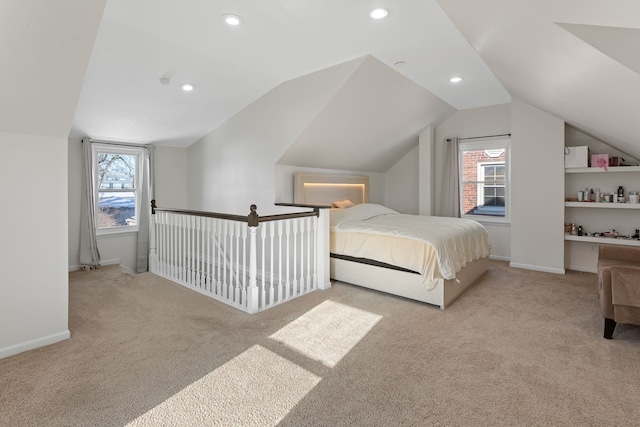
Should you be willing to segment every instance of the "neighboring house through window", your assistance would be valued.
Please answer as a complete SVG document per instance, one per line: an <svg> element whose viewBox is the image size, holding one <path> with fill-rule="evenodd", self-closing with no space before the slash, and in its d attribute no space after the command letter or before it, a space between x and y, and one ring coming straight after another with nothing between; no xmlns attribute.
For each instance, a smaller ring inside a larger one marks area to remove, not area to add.
<svg viewBox="0 0 640 427"><path fill-rule="evenodd" d="M460 188L460 203L462 217L468 217L473 219L500 222L509 221L509 139L502 140L459 142Z"/></svg>
<svg viewBox="0 0 640 427"><path fill-rule="evenodd" d="M119 232L137 231L139 222L141 177L139 172L144 148L128 147L93 143L93 158L96 210L96 229L98 235Z"/></svg>

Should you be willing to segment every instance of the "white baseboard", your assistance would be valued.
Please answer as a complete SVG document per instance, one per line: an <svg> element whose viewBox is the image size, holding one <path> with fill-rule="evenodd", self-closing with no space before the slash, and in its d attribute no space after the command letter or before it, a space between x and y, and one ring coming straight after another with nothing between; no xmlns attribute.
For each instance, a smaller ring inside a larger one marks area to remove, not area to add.
<svg viewBox="0 0 640 427"><path fill-rule="evenodd" d="M122 259L118 258L116 259L100 261L100 265L102 266L113 265L119 265L121 264L121 260ZM75 265L67 267L69 272L70 272L82 270L82 266L80 265Z"/></svg>
<svg viewBox="0 0 640 427"><path fill-rule="evenodd" d="M551 273L558 274L565 274L565 269L560 269L537 266L519 263L510 262L509 266L511 267L531 270Z"/></svg>
<svg viewBox="0 0 640 427"><path fill-rule="evenodd" d="M566 267L567 270L571 270L583 272L592 273L597 273L597 268L590 268L578 266L572 266L570 265Z"/></svg>
<svg viewBox="0 0 640 427"><path fill-rule="evenodd" d="M505 261L510 261L510 257L504 256L492 255L491 254L489 258L492 260Z"/></svg>
<svg viewBox="0 0 640 427"><path fill-rule="evenodd" d="M70 331L66 329L66 331L29 341L0 349L0 359L1 359L27 351L59 342L70 338Z"/></svg>

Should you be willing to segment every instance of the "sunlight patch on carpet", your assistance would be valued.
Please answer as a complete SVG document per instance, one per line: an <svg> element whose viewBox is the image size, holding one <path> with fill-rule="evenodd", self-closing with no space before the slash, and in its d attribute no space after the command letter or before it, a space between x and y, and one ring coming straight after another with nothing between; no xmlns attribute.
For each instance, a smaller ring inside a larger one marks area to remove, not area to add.
<svg viewBox="0 0 640 427"><path fill-rule="evenodd" d="M320 382L321 378L282 357L259 345L255 345L204 377L196 381L128 424L126 426L187 426L212 426L275 425L285 417L305 395L309 392Z"/></svg>
<svg viewBox="0 0 640 427"><path fill-rule="evenodd" d="M269 337L287 346L314 360L318 361L329 367L333 367L382 319L380 315L329 300L326 300Z"/></svg>

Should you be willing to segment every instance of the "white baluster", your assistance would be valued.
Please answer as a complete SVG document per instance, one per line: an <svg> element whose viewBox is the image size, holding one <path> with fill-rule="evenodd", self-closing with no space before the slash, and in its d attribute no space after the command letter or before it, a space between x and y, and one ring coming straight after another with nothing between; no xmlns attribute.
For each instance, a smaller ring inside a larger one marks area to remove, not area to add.
<svg viewBox="0 0 640 427"><path fill-rule="evenodd" d="M283 284L283 248L282 243L283 229L283 225L284 227L283 221L278 221L278 298L280 302L284 301Z"/></svg>
<svg viewBox="0 0 640 427"><path fill-rule="evenodd" d="M312 259L313 261L311 266L312 272L312 285L313 289L317 289L318 285L317 280L317 263L318 231L318 218L313 216L312 221L313 244L312 248L313 254Z"/></svg>
<svg viewBox="0 0 640 427"><path fill-rule="evenodd" d="M304 265L305 255L305 247L306 225L305 218L296 218L295 220L299 223L300 231L299 235L300 237L299 263L300 267L300 279L299 277L300 290L298 294L299 295L306 293L307 289L306 289Z"/></svg>
<svg viewBox="0 0 640 427"><path fill-rule="evenodd" d="M286 220L285 225L285 230L286 252L286 273L285 271L286 278L285 299L289 299L291 289L290 274L290 263L291 259L290 254L290 244L291 222Z"/></svg>
<svg viewBox="0 0 640 427"><path fill-rule="evenodd" d="M298 232L298 222L296 218L295 218L290 221L292 223L293 245L293 257L294 255L293 264L293 274L292 272L293 282L292 297L295 297L299 295L298 282L297 274L298 266L298 258L299 260L297 248Z"/></svg>
<svg viewBox="0 0 640 427"><path fill-rule="evenodd" d="M246 257L247 255L247 229L248 227L244 224L238 223L241 231L241 236L243 245L242 254L243 258L242 261L241 269L238 270L238 274L240 275L241 279L240 293L240 297L236 299L236 302L240 303L244 306L248 305L247 304L247 285L248 287L247 261Z"/></svg>
<svg viewBox="0 0 640 427"><path fill-rule="evenodd" d="M275 226L274 222L269 222L270 250L270 270L269 291L270 299L272 304L277 303L274 293L274 237L275 231L274 233Z"/></svg>
<svg viewBox="0 0 640 427"><path fill-rule="evenodd" d="M211 265L213 261L211 250L211 237L212 231L211 233L212 219L207 217L206 222L206 234L205 232L206 240L206 248L207 246L206 254L207 252L206 263L207 261L206 268L205 281L206 285L205 288L211 293L213 292L212 287L211 269Z"/></svg>
<svg viewBox="0 0 640 427"><path fill-rule="evenodd" d="M266 253L266 229L269 223L264 223L259 226L261 230L261 265L262 273L260 290L261 302L260 306L264 308L268 306L266 297L266 288L265 284L266 276L266 259L265 261Z"/></svg>
<svg viewBox="0 0 640 427"><path fill-rule="evenodd" d="M256 227L249 227L250 239L249 282L247 305L247 312L252 314L257 312L259 307L258 302L259 297L256 277L257 273L257 269L256 260L257 256L256 251Z"/></svg>
<svg viewBox="0 0 640 427"><path fill-rule="evenodd" d="M231 268L233 260L233 249L232 224L229 223L229 221L225 221L225 230L226 234L224 242L222 243L225 251L225 257L224 261L229 263L226 264L224 269L225 279L223 283L224 298L229 300L230 291L232 282L233 281ZM227 269L229 270L228 274L229 278L226 278L227 273Z"/></svg>
<svg viewBox="0 0 640 427"><path fill-rule="evenodd" d="M221 268L222 264L222 256L223 252L221 244L224 238L223 227L222 221L220 219L216 219L216 230L215 239L217 250L217 260L216 269L217 273L216 278L216 295L222 296L222 284L221 280L222 276Z"/></svg>
<svg viewBox="0 0 640 427"><path fill-rule="evenodd" d="M312 242L312 221L314 217L306 217L305 220L306 224L307 236L307 257L306 274L306 278L305 291L309 292L313 287L311 280L311 264Z"/></svg>
<svg viewBox="0 0 640 427"><path fill-rule="evenodd" d="M168 219L169 223L170 243L170 276L173 280L177 280L176 261L176 246L177 242L176 233L176 220L175 215L169 215Z"/></svg>

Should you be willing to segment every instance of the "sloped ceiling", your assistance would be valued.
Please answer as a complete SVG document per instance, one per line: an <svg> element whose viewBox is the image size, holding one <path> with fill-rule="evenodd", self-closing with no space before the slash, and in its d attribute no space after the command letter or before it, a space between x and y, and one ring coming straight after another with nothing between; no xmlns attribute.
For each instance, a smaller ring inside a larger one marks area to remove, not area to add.
<svg viewBox="0 0 640 427"><path fill-rule="evenodd" d="M263 95L284 82L368 55L372 56L457 109L462 109L510 102L509 95L475 51L455 28L435 0L404 0L400 1L340 0L305 1L295 0L153 0L108 0L70 136L147 142L186 147L218 127ZM227 12L242 15L243 26L228 27L220 17ZM380 5L389 8L389 17L378 21L369 18L369 12ZM194 83L197 89L190 93L179 92L178 85L184 82ZM447 81L454 75L462 75L465 79L457 86ZM163 76L170 80L165 86L159 82ZM396 142L404 145L404 136Z"/></svg>
<svg viewBox="0 0 640 427"><path fill-rule="evenodd" d="M10 1L0 1L0 56L2 63L0 74L2 81L0 96L0 132L52 136L66 138L69 134L98 27L103 12L105 0L88 2L82 1L67 2L67 7L62 7L56 2Z"/></svg>
<svg viewBox="0 0 640 427"><path fill-rule="evenodd" d="M334 96L280 159L279 164L309 167L376 172L385 172L417 144L417 135L429 125L436 126L457 110L431 93L375 58L368 56Z"/></svg>
<svg viewBox="0 0 640 427"><path fill-rule="evenodd" d="M640 26L640 2L633 0L606 2L598 0L539 0L534 2L522 0L483 0L471 2L464 0L437 0L443 9L513 97L518 98L558 116L574 127L636 158L640 155L640 142L637 125L637 111L640 98L640 75L638 71L638 30Z"/></svg>

